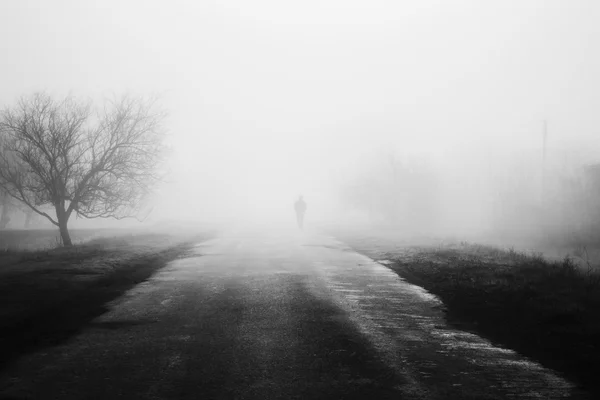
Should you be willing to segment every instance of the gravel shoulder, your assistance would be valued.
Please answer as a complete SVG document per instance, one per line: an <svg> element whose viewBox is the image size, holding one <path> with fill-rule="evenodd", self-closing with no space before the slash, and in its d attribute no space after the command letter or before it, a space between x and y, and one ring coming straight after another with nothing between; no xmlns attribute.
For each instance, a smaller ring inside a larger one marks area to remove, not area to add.
<svg viewBox="0 0 600 400"><path fill-rule="evenodd" d="M597 361L600 356L600 275L580 269L572 260L547 260L539 254L528 253L465 242L422 241L414 246L410 241L383 235L337 232L336 236L357 251L375 259L384 261L388 267L408 282L422 287L443 301L447 321L456 328L475 333L486 338L496 345L508 348L559 372L586 390L600 395L600 386L596 377L600 371Z"/></svg>

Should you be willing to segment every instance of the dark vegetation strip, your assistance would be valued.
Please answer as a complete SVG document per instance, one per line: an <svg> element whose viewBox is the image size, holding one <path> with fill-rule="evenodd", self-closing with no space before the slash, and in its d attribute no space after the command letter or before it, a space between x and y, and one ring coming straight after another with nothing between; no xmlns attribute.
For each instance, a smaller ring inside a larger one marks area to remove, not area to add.
<svg viewBox="0 0 600 400"><path fill-rule="evenodd" d="M184 255L199 241L207 239L207 235L192 238L155 251L137 251L127 256L127 243L122 244L121 251L97 245L83 245L68 249L4 254L0 256L0 262L11 261L12 267L28 267L29 272L6 274L0 278L0 291L0 370L4 369L22 355L64 342L79 332L95 318L108 311L107 303L117 298L137 284L146 280L169 262ZM102 264L105 257L110 257L109 268L89 271L82 262L91 261L89 265ZM86 275L97 275L91 279L82 279ZM36 262L41 266L36 268Z"/></svg>
<svg viewBox="0 0 600 400"><path fill-rule="evenodd" d="M570 257L560 261L548 261L539 255L531 255L511 250L503 250L493 247L464 243L452 246L436 247L405 247L386 254L380 248L374 251L362 241L351 238L348 242L358 250L377 259L386 258L395 262L388 266L410 283L418 285L436 295L444 302L448 321L454 327L472 332L489 339L494 344L515 350L547 367L558 371L583 388L600 396L600 274L582 269Z"/></svg>
<svg viewBox="0 0 600 400"><path fill-rule="evenodd" d="M49 228L51 229L26 229L28 230L12 229L0 230L0 251L6 251L21 252L25 250L32 251L42 249L50 250L60 246L60 235L57 229ZM70 229L70 233L74 243L80 243L97 237L104 238L112 236L122 236L125 230L121 229ZM131 232L136 232L132 229Z"/></svg>

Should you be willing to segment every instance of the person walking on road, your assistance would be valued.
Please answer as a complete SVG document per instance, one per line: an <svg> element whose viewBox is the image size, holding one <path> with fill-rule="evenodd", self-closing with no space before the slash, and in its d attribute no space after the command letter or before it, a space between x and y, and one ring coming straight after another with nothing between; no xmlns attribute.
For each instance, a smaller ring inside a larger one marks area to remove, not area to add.
<svg viewBox="0 0 600 400"><path fill-rule="evenodd" d="M299 196L298 200L296 201L294 206L296 214L298 227L303 230L303 224L304 216L307 206L305 201L303 200L303 196Z"/></svg>

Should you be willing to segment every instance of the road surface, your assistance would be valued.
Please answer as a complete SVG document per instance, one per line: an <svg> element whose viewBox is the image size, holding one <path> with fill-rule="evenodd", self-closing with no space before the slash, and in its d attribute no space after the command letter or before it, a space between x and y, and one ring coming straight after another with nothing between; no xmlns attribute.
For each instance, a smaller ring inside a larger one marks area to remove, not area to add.
<svg viewBox="0 0 600 400"><path fill-rule="evenodd" d="M111 305L112 309L67 343L23 358L0 377L0 398L28 399L443 399L570 398L571 385L553 373L506 350L494 347L480 337L451 329L445 324L439 301L419 288L405 282L383 265L356 253L332 238L306 233L261 233L240 231L198 244L191 253L169 265L149 281L139 285Z"/></svg>

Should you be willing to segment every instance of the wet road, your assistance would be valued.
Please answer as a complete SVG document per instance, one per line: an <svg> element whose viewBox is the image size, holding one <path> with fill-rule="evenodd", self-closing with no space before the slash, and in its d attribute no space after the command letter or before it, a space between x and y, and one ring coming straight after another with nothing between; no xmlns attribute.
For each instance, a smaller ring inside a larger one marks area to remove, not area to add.
<svg viewBox="0 0 600 400"><path fill-rule="evenodd" d="M192 253L172 263L149 281L138 286L112 305L112 309L67 344L25 357L0 377L0 398L29 399L426 399L586 398L580 395L571 397L571 385L554 374L507 350L496 348L477 336L449 329L444 322L439 302L419 288L406 283L384 266L352 251L332 238L310 234L263 234L236 232L197 245Z"/></svg>

